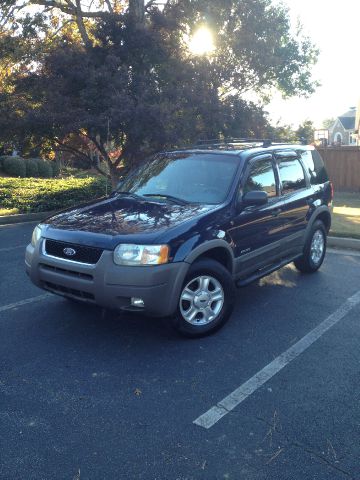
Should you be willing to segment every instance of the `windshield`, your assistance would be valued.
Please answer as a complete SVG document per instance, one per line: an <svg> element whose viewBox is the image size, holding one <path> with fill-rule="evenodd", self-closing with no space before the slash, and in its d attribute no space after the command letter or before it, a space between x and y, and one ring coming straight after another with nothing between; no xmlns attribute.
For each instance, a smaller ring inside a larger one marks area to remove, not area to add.
<svg viewBox="0 0 360 480"><path fill-rule="evenodd" d="M208 153L202 154L178 153L174 154L165 154L153 161L143 166L119 184L118 190L138 195L157 198L163 200L197 203L218 204L224 201L229 190L238 165L237 157L229 155L212 154Z"/></svg>

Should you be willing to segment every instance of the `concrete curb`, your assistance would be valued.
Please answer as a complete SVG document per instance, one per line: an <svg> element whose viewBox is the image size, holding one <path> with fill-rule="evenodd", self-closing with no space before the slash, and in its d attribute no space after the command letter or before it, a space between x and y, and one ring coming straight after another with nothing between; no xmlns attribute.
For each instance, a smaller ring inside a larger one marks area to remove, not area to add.
<svg viewBox="0 0 360 480"><path fill-rule="evenodd" d="M328 237L327 245L330 247L334 248L347 249L356 250L360 251L360 240L356 239L349 238L335 237L329 236L331 237Z"/></svg>
<svg viewBox="0 0 360 480"><path fill-rule="evenodd" d="M39 221L41 221L55 214L56 212L54 211L52 212L43 212L27 214L20 214L4 216L0 216L0 225L4 225L20 223Z"/></svg>
<svg viewBox="0 0 360 480"><path fill-rule="evenodd" d="M58 212L52 211L54 212L43 212L28 214L21 214L5 216L0 216L0 225L12 224L30 222L41 221L57 213ZM360 240L356 239L328 236L328 246L333 248L346 249L356 250L360 251Z"/></svg>

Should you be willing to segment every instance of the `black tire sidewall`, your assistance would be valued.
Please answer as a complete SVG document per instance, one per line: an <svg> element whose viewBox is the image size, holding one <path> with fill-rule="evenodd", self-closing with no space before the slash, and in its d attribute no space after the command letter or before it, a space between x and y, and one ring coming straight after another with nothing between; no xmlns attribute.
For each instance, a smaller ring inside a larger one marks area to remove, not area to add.
<svg viewBox="0 0 360 480"><path fill-rule="evenodd" d="M235 298L235 286L231 274L224 266L212 259L202 259L192 264L183 284L180 295L178 299L177 309L172 322L175 329L182 334L189 337L198 337L207 335L214 332L223 326L230 316L233 309ZM179 304L182 291L185 286L194 278L204 274L210 275L219 281L224 291L224 303L220 313L213 321L206 325L201 325L197 326L189 323L184 319L181 313Z"/></svg>

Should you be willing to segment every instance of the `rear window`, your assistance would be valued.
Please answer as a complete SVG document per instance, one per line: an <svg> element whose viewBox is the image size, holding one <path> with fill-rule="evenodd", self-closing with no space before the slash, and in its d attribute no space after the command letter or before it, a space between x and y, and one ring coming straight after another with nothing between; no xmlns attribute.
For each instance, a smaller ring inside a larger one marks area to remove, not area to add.
<svg viewBox="0 0 360 480"><path fill-rule="evenodd" d="M324 163L320 155L317 150L307 150L305 151L300 151L299 153L310 176L311 184L315 185L324 183L328 181L328 176L325 168Z"/></svg>
<svg viewBox="0 0 360 480"><path fill-rule="evenodd" d="M291 158L285 158L280 160L279 166L280 178L282 182L282 193L286 194L306 187L306 183L303 169L298 159Z"/></svg>

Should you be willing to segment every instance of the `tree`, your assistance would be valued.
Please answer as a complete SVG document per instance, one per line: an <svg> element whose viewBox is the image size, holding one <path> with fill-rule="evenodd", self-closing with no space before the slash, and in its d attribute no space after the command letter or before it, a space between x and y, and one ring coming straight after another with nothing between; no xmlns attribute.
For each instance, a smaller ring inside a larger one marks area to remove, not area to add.
<svg viewBox="0 0 360 480"><path fill-rule="evenodd" d="M280 125L279 123L274 127L270 128L270 138L280 142L291 142L296 143L298 140L297 134L296 132L291 125Z"/></svg>
<svg viewBox="0 0 360 480"><path fill-rule="evenodd" d="M26 140L33 146L41 146L44 141L49 142L58 150L69 151L92 160L95 167L112 178L115 184L121 166L126 168L142 161L146 156L159 149L191 143L199 137L215 138L219 136L260 134L268 128L261 106L246 101L244 95L250 92L263 96L272 88L280 89L287 96L312 93L315 86L309 73L318 53L308 38L290 34L287 8L273 5L271 0L217 0L210 2L203 0L168 0L160 6L151 0L144 5L143 0L94 0L89 8L80 0L6 0L2 7L4 18L1 36L25 43L17 56L8 51L10 62L9 73L0 96L0 137L16 138L18 143ZM196 57L189 52L185 39L203 22L215 32L216 50L211 57ZM67 140L75 135L87 140L80 150ZM37 14L27 11L29 4L38 6ZM24 62L25 50L30 57ZM85 145L92 145L87 153Z"/></svg>
<svg viewBox="0 0 360 480"><path fill-rule="evenodd" d="M309 144L313 142L314 140L314 135L315 127L312 121L310 120L305 120L298 128L296 132L298 139L304 143Z"/></svg>
<svg viewBox="0 0 360 480"><path fill-rule="evenodd" d="M330 118L323 120L322 125L323 128L327 130L334 125L336 119L334 118Z"/></svg>

